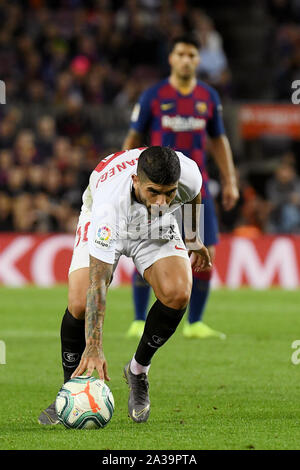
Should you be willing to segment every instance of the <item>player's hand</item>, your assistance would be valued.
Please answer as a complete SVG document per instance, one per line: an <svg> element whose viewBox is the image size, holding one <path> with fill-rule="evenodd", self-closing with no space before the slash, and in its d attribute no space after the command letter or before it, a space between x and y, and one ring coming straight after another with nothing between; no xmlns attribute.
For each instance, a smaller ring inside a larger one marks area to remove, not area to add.
<svg viewBox="0 0 300 470"><path fill-rule="evenodd" d="M231 210L235 205L237 202L239 198L239 191L237 185L234 183L227 183L223 185L222 190L222 202L223 208L227 211Z"/></svg>
<svg viewBox="0 0 300 470"><path fill-rule="evenodd" d="M107 370L107 363L102 350L100 351L96 348L86 347L82 355L80 363L76 370L72 374L71 378L83 375L85 371L87 371L86 375L91 376L96 368L100 379L108 381L110 380Z"/></svg>
<svg viewBox="0 0 300 470"><path fill-rule="evenodd" d="M207 248L200 242L198 242L196 247L193 246L193 248L189 249L189 244L186 245L189 250L188 255L189 253L191 263L191 267L197 272L204 271L208 271L212 269L212 265L209 252Z"/></svg>

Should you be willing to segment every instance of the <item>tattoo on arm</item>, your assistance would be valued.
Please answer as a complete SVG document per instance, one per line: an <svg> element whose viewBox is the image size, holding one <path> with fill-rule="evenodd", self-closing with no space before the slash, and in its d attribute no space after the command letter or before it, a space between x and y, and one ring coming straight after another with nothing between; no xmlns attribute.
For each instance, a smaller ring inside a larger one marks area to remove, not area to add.
<svg viewBox="0 0 300 470"><path fill-rule="evenodd" d="M102 332L105 313L106 299L107 289L111 279L113 265L101 261L91 256L90 257L90 283L87 295L86 313L85 322L86 350L85 356L88 357L95 354L96 351L101 354L102 352Z"/></svg>

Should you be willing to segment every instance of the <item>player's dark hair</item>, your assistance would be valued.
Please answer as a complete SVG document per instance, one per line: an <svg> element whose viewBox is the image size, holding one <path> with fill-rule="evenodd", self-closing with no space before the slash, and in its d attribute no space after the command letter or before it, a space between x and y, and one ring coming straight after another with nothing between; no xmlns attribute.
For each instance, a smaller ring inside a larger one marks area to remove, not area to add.
<svg viewBox="0 0 300 470"><path fill-rule="evenodd" d="M163 185L168 185L176 183L179 180L181 171L180 162L178 157L175 151L168 147L152 146L144 150L140 155L137 168L137 174L141 180L147 179L156 184Z"/></svg>
<svg viewBox="0 0 300 470"><path fill-rule="evenodd" d="M191 45L195 46L198 50L201 48L201 44L197 37L194 34L190 33L186 33L172 39L170 46L169 52L171 53L174 49L175 47L178 43L182 43Z"/></svg>

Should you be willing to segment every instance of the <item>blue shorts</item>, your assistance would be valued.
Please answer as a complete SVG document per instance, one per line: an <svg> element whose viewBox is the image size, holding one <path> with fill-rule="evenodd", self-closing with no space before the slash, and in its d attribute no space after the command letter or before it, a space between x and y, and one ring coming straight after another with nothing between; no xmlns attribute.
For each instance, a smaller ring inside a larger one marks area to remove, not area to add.
<svg viewBox="0 0 300 470"><path fill-rule="evenodd" d="M215 210L214 202L212 198L208 197L209 198L202 198L202 204L204 204L204 239L203 241L205 246L209 246L214 245L218 243L218 223Z"/></svg>

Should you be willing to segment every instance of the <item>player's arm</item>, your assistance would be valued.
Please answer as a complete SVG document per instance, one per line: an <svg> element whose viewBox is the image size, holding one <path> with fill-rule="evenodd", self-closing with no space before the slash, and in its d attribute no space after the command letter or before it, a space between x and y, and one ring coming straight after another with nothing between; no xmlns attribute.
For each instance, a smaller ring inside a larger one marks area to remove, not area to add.
<svg viewBox="0 0 300 470"><path fill-rule="evenodd" d="M143 135L139 132L132 128L131 128L128 133L124 141L122 148L122 150L128 150L140 147L142 145L143 141Z"/></svg>
<svg viewBox="0 0 300 470"><path fill-rule="evenodd" d="M220 172L222 189L222 203L225 210L229 210L233 208L239 197L239 193L236 178L235 171L231 149L225 130L222 114L222 107L219 95L214 89L211 89L211 101L213 108L212 115L207 124L207 132L210 138L208 145L208 150L212 156Z"/></svg>
<svg viewBox="0 0 300 470"><path fill-rule="evenodd" d="M201 193L199 193L193 200L183 206L184 225L185 237L185 244L191 256L191 264L192 268L196 271L203 271L210 270L212 266L208 249L204 245L201 239L200 230L200 222L201 200Z"/></svg>
<svg viewBox="0 0 300 470"><path fill-rule="evenodd" d="M216 137L211 138L209 144L209 150L219 170L221 178L222 192L222 203L225 210L229 210L234 207L239 197L239 192L236 177L235 169L230 145L227 136L223 134Z"/></svg>
<svg viewBox="0 0 300 470"><path fill-rule="evenodd" d="M90 255L90 266L89 270L90 280L89 288L87 294L85 321L85 326L86 346L79 365L72 375L72 377L81 375L87 370L87 375L91 375L96 368L100 379L110 380L108 375L106 362L103 350L102 341L103 325L105 313L107 289L111 280L113 265L104 262Z"/></svg>
<svg viewBox="0 0 300 470"><path fill-rule="evenodd" d="M149 129L149 125L152 115L151 106L152 92L150 88L141 95L138 101L135 105L131 114L130 129L123 143L122 150L127 150L140 147L144 145L145 139L145 135Z"/></svg>

